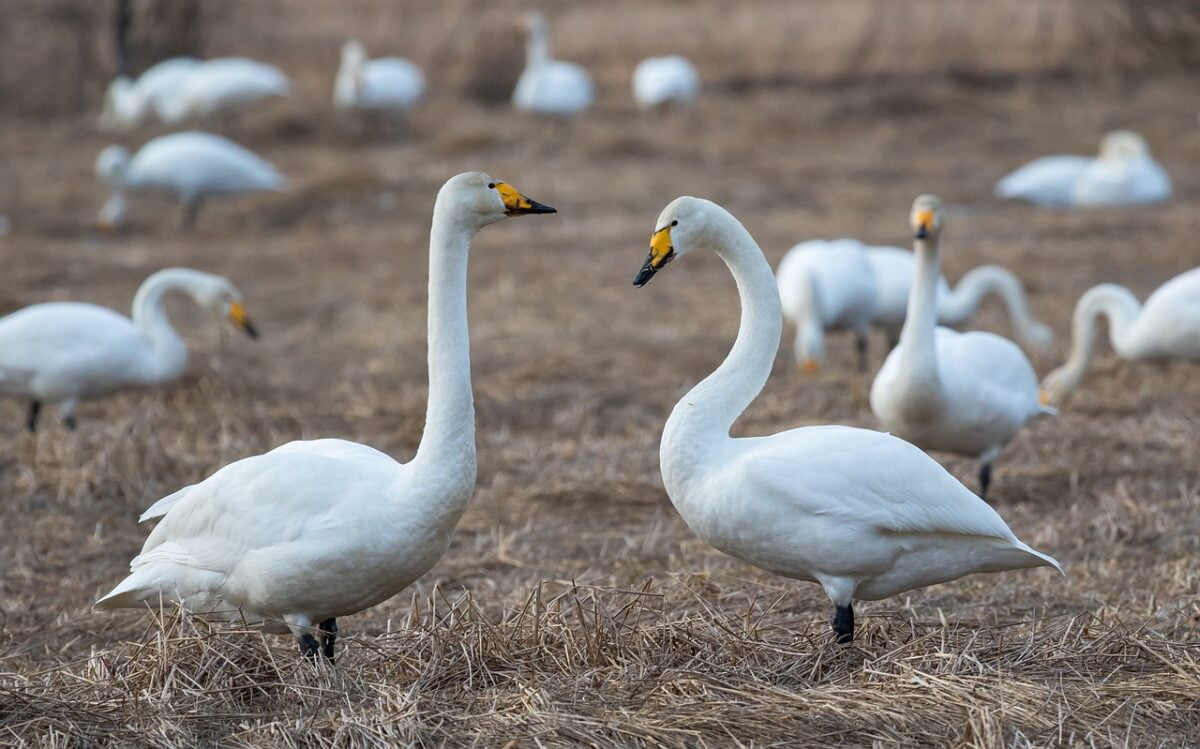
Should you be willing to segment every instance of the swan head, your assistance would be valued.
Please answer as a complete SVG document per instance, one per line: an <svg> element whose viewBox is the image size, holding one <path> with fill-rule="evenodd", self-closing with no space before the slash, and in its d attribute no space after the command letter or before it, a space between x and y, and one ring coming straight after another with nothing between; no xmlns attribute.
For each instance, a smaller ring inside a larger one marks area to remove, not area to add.
<svg viewBox="0 0 1200 749"><path fill-rule="evenodd" d="M656 228L651 237L649 255L633 282L635 287L645 286L656 273L677 257L697 248L706 246L709 242L710 225L707 208L711 203L688 195L673 200L661 213L656 224Z"/></svg>
<svg viewBox="0 0 1200 749"><path fill-rule="evenodd" d="M251 338L257 338L259 333L247 314L242 294L232 282L221 276L188 269L179 269L186 274L182 288L201 308L209 311L217 317L228 321Z"/></svg>
<svg viewBox="0 0 1200 749"><path fill-rule="evenodd" d="M1046 375L1042 381L1039 396L1040 403L1044 406L1059 406L1068 394L1078 387L1083 378L1083 370L1072 366L1068 364L1057 368Z"/></svg>
<svg viewBox="0 0 1200 749"><path fill-rule="evenodd" d="M933 239L940 235L944 220L944 211L942 202L936 195L924 194L917 197L914 201L910 215L910 223L915 239L922 240Z"/></svg>
<svg viewBox="0 0 1200 749"><path fill-rule="evenodd" d="M341 51L342 60L344 64L358 64L362 62L366 59L366 51L364 45L357 40L350 40L343 45Z"/></svg>
<svg viewBox="0 0 1200 749"><path fill-rule="evenodd" d="M1101 142L1100 151L1100 158L1118 161L1126 161L1149 155L1150 151L1145 139L1139 134L1128 130L1115 130L1105 135Z"/></svg>
<svg viewBox="0 0 1200 749"><path fill-rule="evenodd" d="M133 81L128 76L117 76L107 88L98 125L105 130L120 130L130 128L139 125L145 114L145 108L137 95Z"/></svg>
<svg viewBox="0 0 1200 749"><path fill-rule="evenodd" d="M511 185L481 172L467 172L459 174L447 181L439 194L439 202L445 197L466 214L474 217L478 227L488 226L510 216L557 213L556 209L526 197Z"/></svg>
<svg viewBox="0 0 1200 749"><path fill-rule="evenodd" d="M97 178L108 185L113 193L100 210L97 219L98 227L105 231L114 231L124 226L127 218L127 205L123 192L125 173L130 157L128 150L118 145L112 145L101 151L95 162L94 169Z"/></svg>
<svg viewBox="0 0 1200 749"><path fill-rule="evenodd" d="M545 15L538 11L528 11L521 16L518 22L518 26L527 33L533 36L543 35L547 33L548 25Z"/></svg>

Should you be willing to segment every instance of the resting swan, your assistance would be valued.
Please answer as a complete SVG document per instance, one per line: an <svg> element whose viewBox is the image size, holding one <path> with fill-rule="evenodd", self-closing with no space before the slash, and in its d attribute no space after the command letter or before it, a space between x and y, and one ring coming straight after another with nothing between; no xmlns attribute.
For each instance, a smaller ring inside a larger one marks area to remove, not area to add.
<svg viewBox="0 0 1200 749"><path fill-rule="evenodd" d="M251 59L231 57L211 59L196 66L181 79L173 94L165 98L159 112L165 124L179 124L185 120L239 112L269 97L289 95L291 82L278 68Z"/></svg>
<svg viewBox="0 0 1200 749"><path fill-rule="evenodd" d="M1030 419L1040 414L1054 412L1039 403L1037 378L1027 358L1013 342L988 332L961 333L937 326L936 293L939 271L938 244L943 222L942 204L934 195L921 195L913 203L911 222L915 237L916 272L906 318L898 346L892 350L874 381L870 395L870 406L884 428L924 449L946 451L979 458L980 496L986 499L993 463L1004 447Z"/></svg>
<svg viewBox="0 0 1200 749"><path fill-rule="evenodd" d="M580 113L589 107L593 98L593 84L585 70L579 64L552 59L547 21L540 12L528 12L524 18L524 25L527 31L526 54L526 67L519 78L513 94L513 104L516 109L533 113L568 117Z"/></svg>
<svg viewBox="0 0 1200 749"><path fill-rule="evenodd" d="M937 302L938 324L958 329L968 323L988 295L995 293L1003 304L1018 338L1028 349L1045 352L1054 342L1054 333L1031 314L1023 285L1017 277L1005 268L995 265L983 265L970 270L952 290L943 276L939 275L937 283ZM904 323L915 270L915 258L911 251L895 247L866 247L866 256L874 272L878 294L871 324L884 329L893 347Z"/></svg>
<svg viewBox="0 0 1200 749"><path fill-rule="evenodd" d="M1024 200L1047 207L1096 206L1159 202L1171 199L1172 190L1169 176L1153 159L1146 141L1138 134L1124 129L1108 133L1103 139L1098 158L1067 156L1043 157L1023 166L1001 179L995 187L995 196L1002 198Z"/></svg>
<svg viewBox="0 0 1200 749"><path fill-rule="evenodd" d="M852 330L855 335L860 371L866 372L869 323L874 313L878 294L875 276L864 252L864 245L853 238L829 241L811 240L795 245L780 262L776 275L784 318L795 327L795 358L802 371L809 373L817 371L824 356L824 333L828 330Z"/></svg>
<svg viewBox="0 0 1200 749"><path fill-rule="evenodd" d="M333 98L335 107L345 110L360 110L402 113L413 107L421 98L424 92L425 84L423 73L415 64L403 58L391 57L368 59L364 45L357 41L349 41L344 44L341 55L341 63L336 77Z"/></svg>
<svg viewBox="0 0 1200 749"><path fill-rule="evenodd" d="M1042 385L1042 398L1045 403L1058 403L1081 383L1092 363L1097 337L1096 323L1098 316L1108 316L1110 342L1120 358L1133 360L1178 358L1200 360L1200 267L1179 275L1161 286L1141 306L1130 291L1115 284L1102 284L1091 289L1080 298L1074 310L1072 350L1067 363L1046 375Z"/></svg>
<svg viewBox="0 0 1200 749"><path fill-rule="evenodd" d="M185 268L171 268L156 272L143 282L133 299L132 318L93 304L70 302L43 303L23 308L0 319L0 392L30 399L27 428L35 432L42 404L56 404L66 427L76 427L75 411L80 400L98 398L127 387L157 385L177 379L184 371L188 357L186 345L173 328L163 306L164 297L173 292L185 293L199 306L229 320L253 338L258 334L245 313L241 293L225 278Z"/></svg>
<svg viewBox="0 0 1200 749"><path fill-rule="evenodd" d="M247 620L275 633L292 632L305 656L333 659L338 617L351 615L389 599L429 570L444 554L459 519L474 491L476 472L475 432L467 321L467 265L470 240L479 229L513 215L555 212L526 198L510 186L480 173L463 173L452 178L441 188L434 206L430 246L428 344L429 393L425 431L415 456L405 465L366 445L338 439L291 442L267 453L240 460L154 504L140 519L162 518L131 565L131 574L95 604L99 608L138 607L163 600L178 602L195 612Z"/></svg>
<svg viewBox="0 0 1200 749"><path fill-rule="evenodd" d="M114 79L107 90L100 122L101 128L121 130L130 129L141 125L151 113L162 119L162 112L167 100L176 93L182 81L202 61L191 57L177 57L162 61L148 69L135 81L121 75Z"/></svg>
<svg viewBox="0 0 1200 749"><path fill-rule="evenodd" d="M698 96L700 89L700 81L696 70L686 58L677 55L671 56L648 58L639 63L635 69L632 78L633 97L640 108L647 109L669 104L686 104L691 102Z"/></svg>
<svg viewBox="0 0 1200 749"><path fill-rule="evenodd" d="M253 153L219 136L200 132L181 132L158 137L148 142L131 158L123 146L109 146L100 153L95 164L96 176L110 187L111 196L100 211L98 222L103 229L115 229L124 226L127 218L126 191L157 190L173 193L183 204L181 228L191 229L203 203L209 197L259 191L283 191L287 182L271 164Z"/></svg>
<svg viewBox="0 0 1200 749"><path fill-rule="evenodd" d="M730 438L731 425L762 389L771 371L781 332L781 306L771 269L750 234L734 217L714 202L683 196L670 203L660 215L651 239L650 254L633 284L640 287L677 256L699 249L712 249L723 259L736 279L743 314L736 341L725 361L678 402L665 425L660 448L661 471L668 496L688 526L712 546L748 563L786 577L819 583L836 607L833 624L838 642L851 642L854 635L853 600L877 600L972 573L1060 565L1019 540L996 512L920 450L889 434L842 426L805 427L762 437Z"/></svg>

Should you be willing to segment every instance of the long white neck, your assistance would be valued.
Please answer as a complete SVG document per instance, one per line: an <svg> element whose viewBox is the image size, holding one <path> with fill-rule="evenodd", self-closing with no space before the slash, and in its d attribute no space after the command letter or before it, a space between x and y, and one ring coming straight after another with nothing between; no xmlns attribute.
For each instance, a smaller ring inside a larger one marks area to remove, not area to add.
<svg viewBox="0 0 1200 749"><path fill-rule="evenodd" d="M1140 304L1135 296L1127 289L1115 284L1101 284L1091 289L1080 298L1074 311L1072 323L1072 350L1067 362L1059 369L1071 388L1077 386L1090 367L1094 356L1097 334L1097 319L1102 315L1107 316L1110 340L1114 349L1123 356L1128 354L1134 344L1130 339L1130 328L1140 311Z"/></svg>
<svg viewBox="0 0 1200 749"><path fill-rule="evenodd" d="M1011 272L997 265L984 265L976 268L967 273L949 295L938 299L938 318L941 323L953 327L961 326L974 315L984 298L990 294L996 294L1000 299L1021 340L1036 347L1047 345L1053 334L1032 316L1022 284Z"/></svg>
<svg viewBox="0 0 1200 749"><path fill-rule="evenodd" d="M928 239L916 239L914 243L916 261L914 280L897 351L899 366L908 381L922 383L935 388L939 380L936 353L936 329L938 318L937 290L940 273L936 235Z"/></svg>
<svg viewBox="0 0 1200 749"><path fill-rule="evenodd" d="M550 60L551 53L549 36L546 21L537 18L529 23L526 45L526 69L537 68Z"/></svg>
<svg viewBox="0 0 1200 749"><path fill-rule="evenodd" d="M723 363L710 375L694 387L675 406L665 426L660 452L664 480L670 493L687 477L702 474L710 450L728 441L732 424L759 393L769 377L779 345L782 326L782 310L774 275L760 249L746 229L732 215L714 206L708 215L713 248L728 266L736 282L741 304L742 314L736 341Z"/></svg>
<svg viewBox="0 0 1200 749"><path fill-rule="evenodd" d="M824 355L823 337L824 333L824 321L822 315L823 305L820 286L813 270L809 269L802 275L806 293L801 300L799 317L796 322L796 334L795 355L798 362L806 360L820 361Z"/></svg>
<svg viewBox="0 0 1200 749"><path fill-rule="evenodd" d="M179 376L186 367L188 355L185 343L173 327L163 306L163 298L172 291L189 291L193 282L189 271L182 269L165 269L153 274L142 283L135 295L132 307L132 322L145 339L149 349L151 369L146 375L146 382L163 382Z"/></svg>
<svg viewBox="0 0 1200 749"><path fill-rule="evenodd" d="M428 367L429 389L425 429L412 465L434 467L464 487L474 488L476 470L475 424L470 369L470 359L467 314L467 272L469 244L478 227L462 219L452 196L442 190L435 203L431 234L428 297ZM462 504L469 498L469 490Z"/></svg>

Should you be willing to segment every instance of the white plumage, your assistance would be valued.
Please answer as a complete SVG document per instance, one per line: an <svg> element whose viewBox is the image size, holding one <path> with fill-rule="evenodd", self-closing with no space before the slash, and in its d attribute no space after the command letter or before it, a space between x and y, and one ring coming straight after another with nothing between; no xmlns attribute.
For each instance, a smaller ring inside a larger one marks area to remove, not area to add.
<svg viewBox="0 0 1200 749"><path fill-rule="evenodd" d="M907 315L898 346L891 352L874 380L870 396L871 408L884 428L924 449L952 452L979 458L981 495L986 498L993 462L1004 447L1031 418L1048 411L1040 404L1036 376L1027 358L1013 342L987 332L961 333L937 326L938 241L943 219L940 200L924 194L914 202L912 220L916 238L916 270Z"/></svg>
<svg viewBox="0 0 1200 749"><path fill-rule="evenodd" d="M405 465L368 446L337 439L296 442L228 465L202 481L159 501L142 518L162 517L131 566L131 574L95 604L100 608L137 607L162 600L177 601L196 612L242 618L276 632L292 632L306 655L333 658L337 617L352 614L391 598L431 568L445 551L458 521L475 489L476 463L466 304L467 261L470 239L482 227L514 214L554 212L481 173L463 173L449 180L437 195L430 241L429 317L429 393L425 431L415 457Z"/></svg>
<svg viewBox="0 0 1200 749"><path fill-rule="evenodd" d="M183 373L188 358L186 345L173 328L163 307L164 296L176 291L187 295L198 305L221 317L226 317L251 335L256 335L245 314L241 293L225 278L189 269L171 268L152 274L139 288L132 304L132 318L93 304L70 302L44 303L26 307L0 319L0 392L29 399L32 403L28 427L35 430L41 404L58 405L65 424L74 427L74 411L80 400L97 398L127 387L161 384L176 379Z"/></svg>
<svg viewBox="0 0 1200 749"><path fill-rule="evenodd" d="M1000 180L995 187L996 197L1020 199L1047 207L1098 206L1160 202L1169 200L1172 194L1171 183L1167 174L1153 159L1146 141L1139 134L1129 131L1119 130L1108 133L1102 140L1099 157L1053 156L1043 157L1021 167Z"/></svg>
<svg viewBox="0 0 1200 749"><path fill-rule="evenodd" d="M135 81L121 75L112 81L105 96L104 107L100 121L102 127L121 130L133 128L143 123L151 113L161 119L167 102L177 91L183 79L202 62L198 59L189 57L177 57L162 61L148 69Z"/></svg>
<svg viewBox="0 0 1200 749"><path fill-rule="evenodd" d="M527 30L526 65L515 87L512 100L516 109L543 115L570 116L580 113L589 107L593 99L593 84L586 71L579 64L552 59L551 54L548 25L544 15L531 11L525 17L524 22Z"/></svg>
<svg viewBox="0 0 1200 749"><path fill-rule="evenodd" d="M368 59L364 46L359 41L348 41L342 49L340 66L336 76L333 97L335 107L348 110L352 109L401 113L410 109L422 98L425 88L425 80L420 68L406 59L395 57Z"/></svg>
<svg viewBox="0 0 1200 749"><path fill-rule="evenodd" d="M700 79L695 69L687 59L681 56L670 56L649 58L640 62L635 69L632 78L632 87L635 100L640 107L647 109L666 104L683 104L690 103L698 96L700 89Z"/></svg>
<svg viewBox="0 0 1200 749"><path fill-rule="evenodd" d="M1081 383L1091 365L1098 336L1096 325L1098 317L1107 316L1111 344L1121 358L1133 360L1158 360L1176 358L1200 360L1200 267L1176 276L1153 292L1143 305L1125 288L1115 284L1103 284L1092 288L1079 299L1074 310L1072 349L1067 363L1047 375L1043 382L1043 400L1055 404Z"/></svg>
<svg viewBox="0 0 1200 749"><path fill-rule="evenodd" d="M735 275L743 309L737 340L725 361L678 402L665 426L659 453L666 492L688 526L714 547L751 564L790 578L820 583L837 608L833 627L840 642L853 640L853 599L875 600L972 573L1057 565L1056 561L1021 542L994 511L919 449L895 437L870 430L836 426L808 427L760 437L730 438L732 424L760 391L770 373L779 342L782 310L771 269L749 233L731 214L709 201L684 196L669 204L658 219L649 257L633 283L641 287L674 257L699 248L716 251Z"/></svg>
<svg viewBox="0 0 1200 749"><path fill-rule="evenodd" d="M286 180L269 162L224 138L202 132L182 132L159 137L147 142L131 159L127 150L120 146L109 146L99 154L95 166L97 177L108 185L112 196L100 211L99 222L104 227L113 228L124 225L127 215L126 191L158 190L173 194L184 206L183 227L191 226L204 200L210 197L260 191L282 191L286 186Z"/></svg>
<svg viewBox="0 0 1200 749"><path fill-rule="evenodd" d="M165 98L158 112L165 123L177 124L189 119L205 118L244 110L269 97L289 95L291 82L278 68L251 59L231 57L208 60L190 70L178 83L173 94Z"/></svg>

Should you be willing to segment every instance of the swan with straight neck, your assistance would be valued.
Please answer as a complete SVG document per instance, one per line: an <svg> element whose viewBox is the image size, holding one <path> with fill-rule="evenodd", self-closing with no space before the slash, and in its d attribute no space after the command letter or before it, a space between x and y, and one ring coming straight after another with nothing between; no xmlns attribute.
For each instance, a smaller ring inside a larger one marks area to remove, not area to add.
<svg viewBox="0 0 1200 749"><path fill-rule="evenodd" d="M306 657L333 659L338 617L354 614L394 596L431 568L445 553L455 528L474 491L476 474L474 412L470 373L466 283L469 244L478 230L509 216L554 213L554 209L528 199L506 183L475 171L448 179L436 198L430 239L428 349L429 391L425 429L413 460L404 464L366 445L338 439L290 442L269 452L229 464L198 484L186 487L152 505L140 519L163 518L131 564L131 574L95 604L99 608L139 607L162 600L177 602L195 612L245 620L272 632L292 633Z"/></svg>
<svg viewBox="0 0 1200 749"><path fill-rule="evenodd" d="M1021 543L996 512L919 449L886 433L841 426L806 427L758 437L732 438L729 429L766 384L779 343L782 321L780 298L771 269L748 231L726 210L707 200L684 196L670 203L660 215L651 239L649 255L633 282L641 288L675 258L697 249L716 251L735 277L743 312L736 339L727 358L679 401L666 422L660 446L661 471L668 496L688 526L710 545L745 562L786 577L819 583L836 607L832 626L838 643L849 643L855 635L853 600L875 600L973 573L1058 565L1056 560Z"/></svg>

